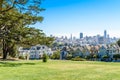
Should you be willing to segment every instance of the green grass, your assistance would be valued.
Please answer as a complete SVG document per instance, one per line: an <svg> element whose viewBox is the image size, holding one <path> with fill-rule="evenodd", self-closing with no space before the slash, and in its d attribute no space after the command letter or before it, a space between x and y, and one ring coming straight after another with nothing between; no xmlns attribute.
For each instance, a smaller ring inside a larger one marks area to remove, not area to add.
<svg viewBox="0 0 120 80"><path fill-rule="evenodd" d="M43 61L35 60L37 61L31 60L33 61L1 61L0 64L0 80L119 80L120 78L120 63L114 63L110 62L110 63L103 62L99 62L83 61L84 62L76 61L52 61L50 60L46 63L41 62Z"/></svg>

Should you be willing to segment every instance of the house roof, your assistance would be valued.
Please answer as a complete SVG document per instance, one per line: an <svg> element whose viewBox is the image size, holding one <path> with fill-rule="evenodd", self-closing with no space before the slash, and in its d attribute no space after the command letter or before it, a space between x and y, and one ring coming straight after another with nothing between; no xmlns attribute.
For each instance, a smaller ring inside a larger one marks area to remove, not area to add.
<svg viewBox="0 0 120 80"><path fill-rule="evenodd" d="M30 48L22 48L22 50L30 50Z"/></svg>

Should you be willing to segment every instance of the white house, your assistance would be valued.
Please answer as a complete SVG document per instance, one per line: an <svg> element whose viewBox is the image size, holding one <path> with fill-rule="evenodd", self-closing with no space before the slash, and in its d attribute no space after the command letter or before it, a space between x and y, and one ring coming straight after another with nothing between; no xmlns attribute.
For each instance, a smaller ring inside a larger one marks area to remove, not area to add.
<svg viewBox="0 0 120 80"><path fill-rule="evenodd" d="M26 50L26 49L20 47L19 50L20 55L24 55L23 56L29 55L29 58L32 59L37 59L41 58L44 53L48 55L52 55L53 53L54 52L50 50L52 49L47 47L48 46L42 45L35 45L37 46L32 46L32 47Z"/></svg>
<svg viewBox="0 0 120 80"><path fill-rule="evenodd" d="M29 54L30 52L30 48L25 48L21 47L17 50L19 51L19 56L25 56Z"/></svg>

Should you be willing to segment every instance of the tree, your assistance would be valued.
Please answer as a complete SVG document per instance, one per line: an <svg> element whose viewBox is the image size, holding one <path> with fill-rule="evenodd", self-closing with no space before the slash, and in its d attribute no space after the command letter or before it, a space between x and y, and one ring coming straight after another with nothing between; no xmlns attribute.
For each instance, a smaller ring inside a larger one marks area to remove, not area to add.
<svg viewBox="0 0 120 80"><path fill-rule="evenodd" d="M52 54L51 59L60 59L60 51L58 50Z"/></svg>
<svg viewBox="0 0 120 80"><path fill-rule="evenodd" d="M120 38L117 42L117 43L119 46L120 48Z"/></svg>
<svg viewBox="0 0 120 80"><path fill-rule="evenodd" d="M116 62L119 57L120 59L120 54L115 54L114 53L113 58L115 58Z"/></svg>
<svg viewBox="0 0 120 80"><path fill-rule="evenodd" d="M42 37L42 41L40 41L40 43L48 46L52 46L52 44L54 40L54 38L52 37Z"/></svg>
<svg viewBox="0 0 120 80"><path fill-rule="evenodd" d="M14 51L13 50L16 44L17 45L30 45L28 46L32 45L39 44L37 43L45 44L41 42L43 42L43 39L46 39L45 43L49 44L53 41L51 40L53 39L49 38L51 42L48 41L48 39L42 31L34 28L29 27L29 25L35 24L37 22L41 22L43 19L44 18L37 14L44 10L40 6L42 0L0 0L0 38L2 42L3 55L3 59L6 59L8 53L11 54L10 52L16 52Z"/></svg>
<svg viewBox="0 0 120 80"><path fill-rule="evenodd" d="M99 55L98 54L94 54L93 57L96 61L99 57Z"/></svg>
<svg viewBox="0 0 120 80"><path fill-rule="evenodd" d="M33 14L35 15L39 13L43 10L45 9L41 8L41 2L44 0L0 0L0 13L5 13L9 11L14 8L16 8L19 12Z"/></svg>
<svg viewBox="0 0 120 80"><path fill-rule="evenodd" d="M1 34L0 38L2 39L3 47L3 59L6 59L7 55L7 54L10 50L11 49L15 46L12 45L15 45L17 42L23 40L23 41L22 42L24 41L23 38L26 38L27 41L28 38L26 37L31 37L32 40L32 35L36 35L35 36L39 34L39 31L35 29L26 27L26 25L29 25L35 23L37 21L41 21L42 19L40 17L32 16L24 14L19 13L18 11L13 9L14 10L10 10L12 11L7 13L3 16L0 17L2 17L1 20L1 24L0 22L1 26L0 25L1 29L0 36ZM30 20L27 20L28 19ZM30 41L30 38L29 39Z"/></svg>
<svg viewBox="0 0 120 80"><path fill-rule="evenodd" d="M108 61L109 56L108 55L104 55L102 56L103 60L104 61Z"/></svg>
<svg viewBox="0 0 120 80"><path fill-rule="evenodd" d="M44 53L42 58L43 60L43 62L47 62L48 58L48 55L45 53Z"/></svg>

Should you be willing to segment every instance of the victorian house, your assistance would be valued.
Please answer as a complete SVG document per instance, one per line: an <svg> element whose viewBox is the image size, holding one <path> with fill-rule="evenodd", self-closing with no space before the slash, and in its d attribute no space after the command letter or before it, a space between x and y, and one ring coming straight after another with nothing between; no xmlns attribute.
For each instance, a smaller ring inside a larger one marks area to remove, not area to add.
<svg viewBox="0 0 120 80"><path fill-rule="evenodd" d="M48 55L49 56L53 54L52 50L51 49L51 48L46 47L48 46L42 45L38 45L34 46L30 47L32 48L27 48L27 49L20 47L19 50L19 56L29 56L29 59L40 59L43 55L44 53Z"/></svg>

